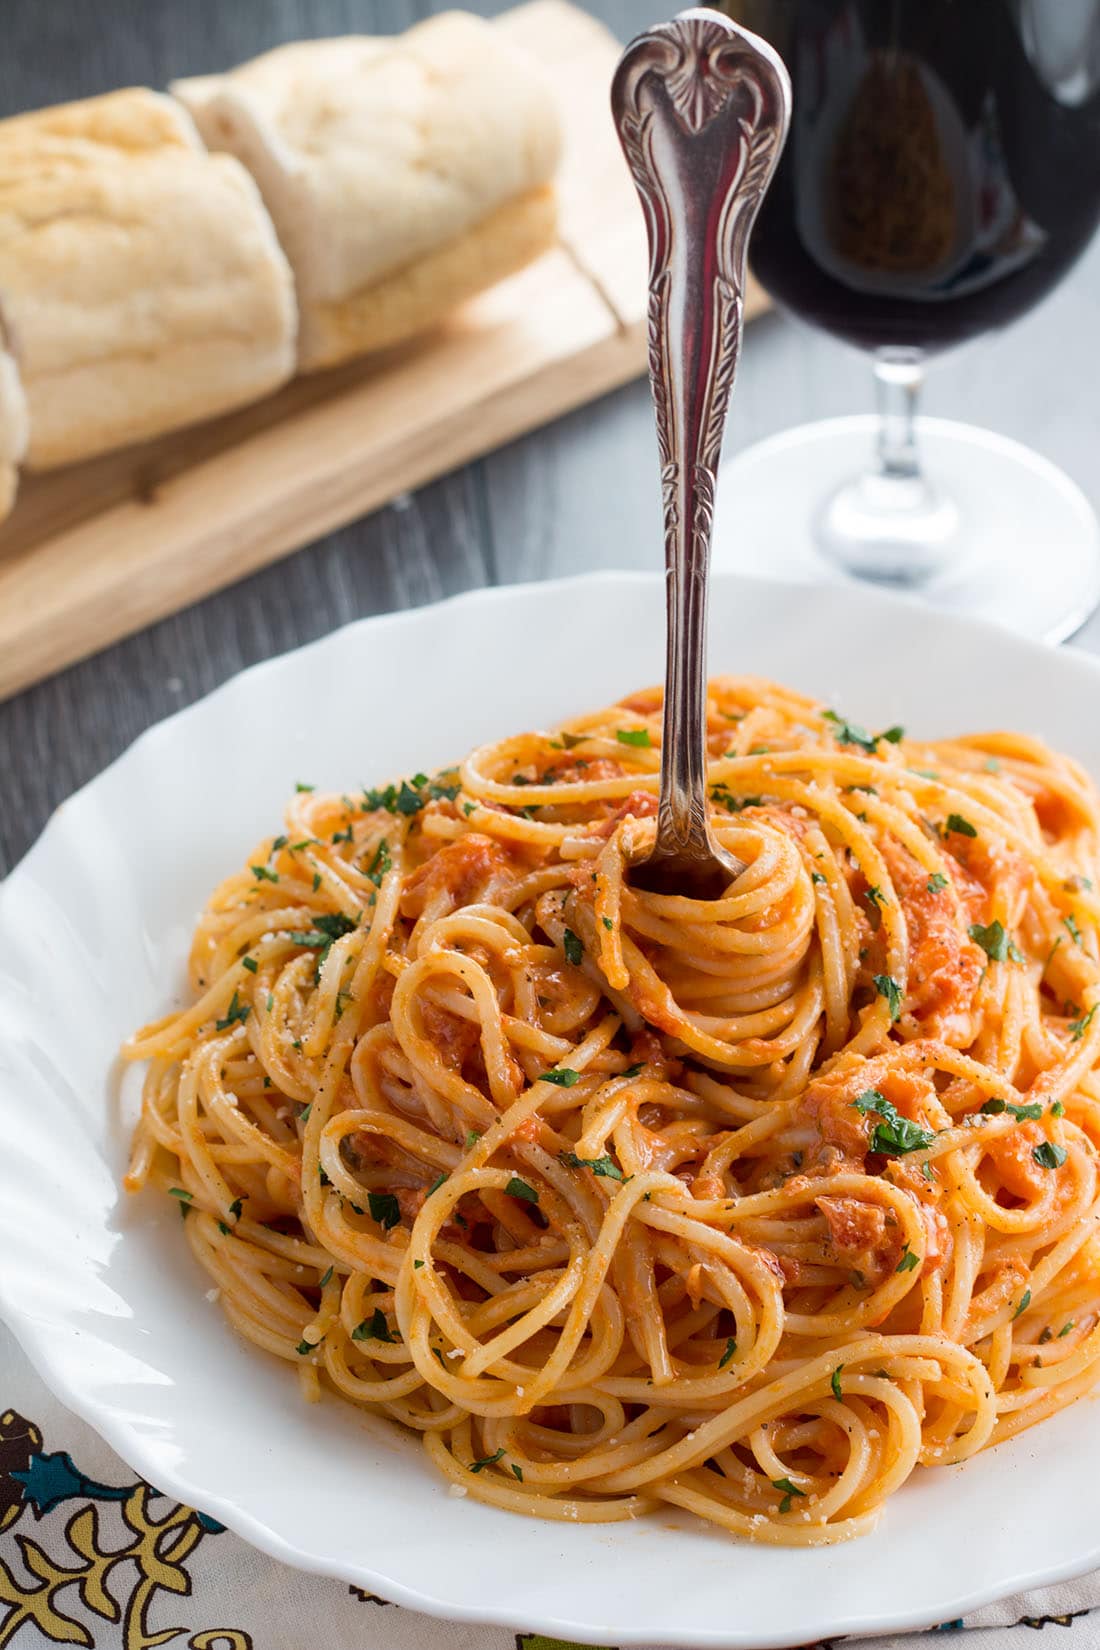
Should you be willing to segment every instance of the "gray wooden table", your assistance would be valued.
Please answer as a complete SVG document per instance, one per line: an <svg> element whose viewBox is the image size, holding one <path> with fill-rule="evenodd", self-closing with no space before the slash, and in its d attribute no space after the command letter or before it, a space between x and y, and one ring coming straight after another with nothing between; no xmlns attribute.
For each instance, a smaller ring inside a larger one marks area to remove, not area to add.
<svg viewBox="0 0 1100 1650"><path fill-rule="evenodd" d="M52 809L152 723L254 661L295 646L360 615L413 606L471 587L612 567L659 565L654 441L647 391L639 382L343 530L307 550L0 705L0 875L10 868L35 838ZM68 0L4 0L0 69L0 115L135 83L162 85L173 76L224 67L287 39L322 33L396 31L441 6L412 0ZM1095 371L1100 325L1100 239L1050 300L993 345L981 341L944 360L931 375L927 410L980 423L1023 440L1065 468L1100 506L1100 398ZM869 367L860 356L779 316L754 323L745 350L728 433L728 451L797 422L869 407ZM652 20L661 7L639 0L587 0L622 39ZM1077 640L1100 652L1100 615ZM498 5L462 0L488 15Z"/></svg>

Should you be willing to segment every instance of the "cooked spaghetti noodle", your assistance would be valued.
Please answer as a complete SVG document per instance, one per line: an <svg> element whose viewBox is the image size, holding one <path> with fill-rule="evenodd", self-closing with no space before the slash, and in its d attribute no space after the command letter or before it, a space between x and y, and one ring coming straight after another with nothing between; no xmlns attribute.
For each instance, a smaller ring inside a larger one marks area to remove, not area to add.
<svg viewBox="0 0 1100 1650"><path fill-rule="evenodd" d="M188 1242L242 1334L296 1368L308 1397L326 1386L415 1430L454 1492L539 1517L590 1522L629 1519L668 1502L757 1541L811 1546L860 1534L917 1466L958 1462L1046 1417L1084 1392L1100 1373L1100 962L1098 958L1100 801L1082 770L1030 738L1007 732L921 744L894 728L876 735L762 680L715 680L709 699L709 790L718 839L747 867L720 900L708 903L638 891L628 869L653 840L661 694L648 690L551 733L527 733L475 751L457 768L348 798L298 789L284 828L213 894L193 940L193 1005L142 1029L125 1052L149 1063L128 1186L151 1183L180 1200Z"/></svg>

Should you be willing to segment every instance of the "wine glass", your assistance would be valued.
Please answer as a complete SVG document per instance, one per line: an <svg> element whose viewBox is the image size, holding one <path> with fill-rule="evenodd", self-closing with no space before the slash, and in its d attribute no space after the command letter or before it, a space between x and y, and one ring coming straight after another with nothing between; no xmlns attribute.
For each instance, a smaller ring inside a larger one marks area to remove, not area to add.
<svg viewBox="0 0 1100 1650"><path fill-rule="evenodd" d="M1061 279L1085 247L1100 217L1100 0L722 0L718 8L777 48L791 73L794 97L790 136L749 246L753 272L781 306L872 355L878 414L811 424L762 442L726 463L715 532L716 560L733 565L751 543L759 569L790 576L827 573L883 581L946 607L984 614L1029 634L1060 640L1078 626L1100 597L1100 528L1086 499L1063 473L1017 442L964 424L916 417L927 358L1026 313ZM1091 357L1052 363L1050 369L1091 387Z"/></svg>

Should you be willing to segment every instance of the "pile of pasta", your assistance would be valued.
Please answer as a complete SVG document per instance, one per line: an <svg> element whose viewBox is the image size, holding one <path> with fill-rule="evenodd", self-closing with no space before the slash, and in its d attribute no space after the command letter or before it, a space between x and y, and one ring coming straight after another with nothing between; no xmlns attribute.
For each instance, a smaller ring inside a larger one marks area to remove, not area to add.
<svg viewBox="0 0 1100 1650"><path fill-rule="evenodd" d="M179 1201L187 1240L238 1331L295 1368L308 1397L326 1388L412 1428L453 1492L529 1515L584 1522L630 1519L671 1503L744 1538L816 1545L861 1534L916 1467L960 1462L1071 1403L1100 1375L1098 795L1080 767L1027 736L1006 732L921 743L894 726L874 733L811 700L758 679L718 678L709 686L709 789L717 838L746 868L714 902L639 891L629 872L654 839L662 695L647 690L549 732L528 732L476 750L456 767L349 797L298 787L283 825L212 895L193 938L191 1005L140 1030L125 1052L148 1066L128 1186L152 1185Z"/></svg>

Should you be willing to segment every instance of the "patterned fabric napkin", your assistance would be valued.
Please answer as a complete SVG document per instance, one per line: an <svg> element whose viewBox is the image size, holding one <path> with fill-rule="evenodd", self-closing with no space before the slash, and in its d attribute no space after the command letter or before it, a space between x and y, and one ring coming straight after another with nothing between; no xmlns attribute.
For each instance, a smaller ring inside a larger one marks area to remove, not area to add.
<svg viewBox="0 0 1100 1650"><path fill-rule="evenodd" d="M524 1631L449 1624L400 1608L353 1587L288 1569L245 1544L213 1520L162 1496L139 1480L89 1428L63 1408L38 1379L8 1332L0 1325L0 1650L43 1650L48 1644L76 1644L99 1650L146 1650L165 1643L187 1650L307 1650L322 1643L326 1650L580 1650L559 1640ZM1012 1599L926 1634L860 1641L861 1650L948 1650L944 1634L965 1628L964 1650L1052 1650L1094 1650L1100 1648L1100 1574Z"/></svg>

